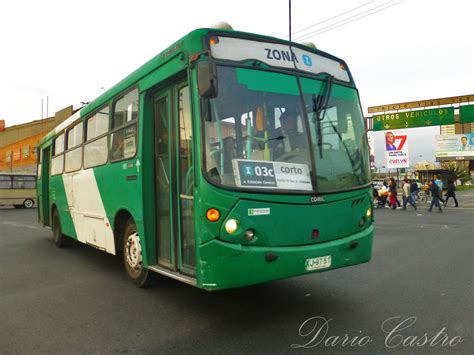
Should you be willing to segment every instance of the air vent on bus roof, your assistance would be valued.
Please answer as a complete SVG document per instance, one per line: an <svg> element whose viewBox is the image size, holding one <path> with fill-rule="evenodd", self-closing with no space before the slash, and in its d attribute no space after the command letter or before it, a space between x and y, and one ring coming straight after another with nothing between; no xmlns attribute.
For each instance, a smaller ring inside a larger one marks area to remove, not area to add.
<svg viewBox="0 0 474 355"><path fill-rule="evenodd" d="M234 30L233 29L231 25L226 22L220 21L221 22L214 23L212 27L214 29L232 30L230 31Z"/></svg>
<svg viewBox="0 0 474 355"><path fill-rule="evenodd" d="M313 42L307 41L303 42L301 44L308 47L315 49L317 49L316 45Z"/></svg>

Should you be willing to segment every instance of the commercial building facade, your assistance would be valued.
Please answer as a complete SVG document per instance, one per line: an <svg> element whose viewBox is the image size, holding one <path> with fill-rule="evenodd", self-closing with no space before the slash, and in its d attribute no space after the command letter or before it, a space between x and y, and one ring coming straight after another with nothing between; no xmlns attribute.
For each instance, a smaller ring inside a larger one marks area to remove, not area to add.
<svg viewBox="0 0 474 355"><path fill-rule="evenodd" d="M55 113L54 116L47 118L9 127L3 127L3 130L0 130L0 172L9 172L36 173L36 147L41 138L60 123L72 115L75 111L71 105Z"/></svg>

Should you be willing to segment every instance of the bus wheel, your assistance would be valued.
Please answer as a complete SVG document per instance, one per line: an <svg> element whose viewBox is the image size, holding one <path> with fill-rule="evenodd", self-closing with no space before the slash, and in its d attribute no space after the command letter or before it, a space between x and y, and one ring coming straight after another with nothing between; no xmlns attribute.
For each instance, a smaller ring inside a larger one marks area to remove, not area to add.
<svg viewBox="0 0 474 355"><path fill-rule="evenodd" d="M66 236L62 233L61 225L58 212L56 211L55 210L53 217L53 241L55 245L59 248L62 248L70 245L71 239Z"/></svg>
<svg viewBox="0 0 474 355"><path fill-rule="evenodd" d="M33 207L34 205L34 201L31 199L26 199L23 203L23 207L28 208L28 209Z"/></svg>
<svg viewBox="0 0 474 355"><path fill-rule="evenodd" d="M140 287L144 287L149 286L154 283L156 274L143 266L142 252L142 248L136 225L133 219L129 218L124 229L123 242L123 258L127 276L137 285Z"/></svg>

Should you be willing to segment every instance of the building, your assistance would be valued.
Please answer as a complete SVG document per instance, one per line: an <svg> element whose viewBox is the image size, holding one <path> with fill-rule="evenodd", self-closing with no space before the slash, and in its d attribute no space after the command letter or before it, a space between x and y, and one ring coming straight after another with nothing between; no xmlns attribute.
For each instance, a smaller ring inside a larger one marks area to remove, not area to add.
<svg viewBox="0 0 474 355"><path fill-rule="evenodd" d="M3 127L3 130L0 130L0 172L25 172L36 173L36 147L41 138L59 124L76 112L73 108L73 106L69 106L55 113L54 116L47 118L9 127Z"/></svg>

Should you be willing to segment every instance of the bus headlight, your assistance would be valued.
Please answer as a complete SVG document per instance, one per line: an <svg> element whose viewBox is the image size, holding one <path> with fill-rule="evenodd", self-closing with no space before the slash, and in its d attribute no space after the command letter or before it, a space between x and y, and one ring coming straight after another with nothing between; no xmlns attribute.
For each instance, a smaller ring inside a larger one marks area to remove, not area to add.
<svg viewBox="0 0 474 355"><path fill-rule="evenodd" d="M238 221L234 219L229 219L225 224L225 228L227 232L227 233L232 234L237 230L238 226Z"/></svg>
<svg viewBox="0 0 474 355"><path fill-rule="evenodd" d="M372 207L369 207L366 213L367 218L370 219L372 216Z"/></svg>

